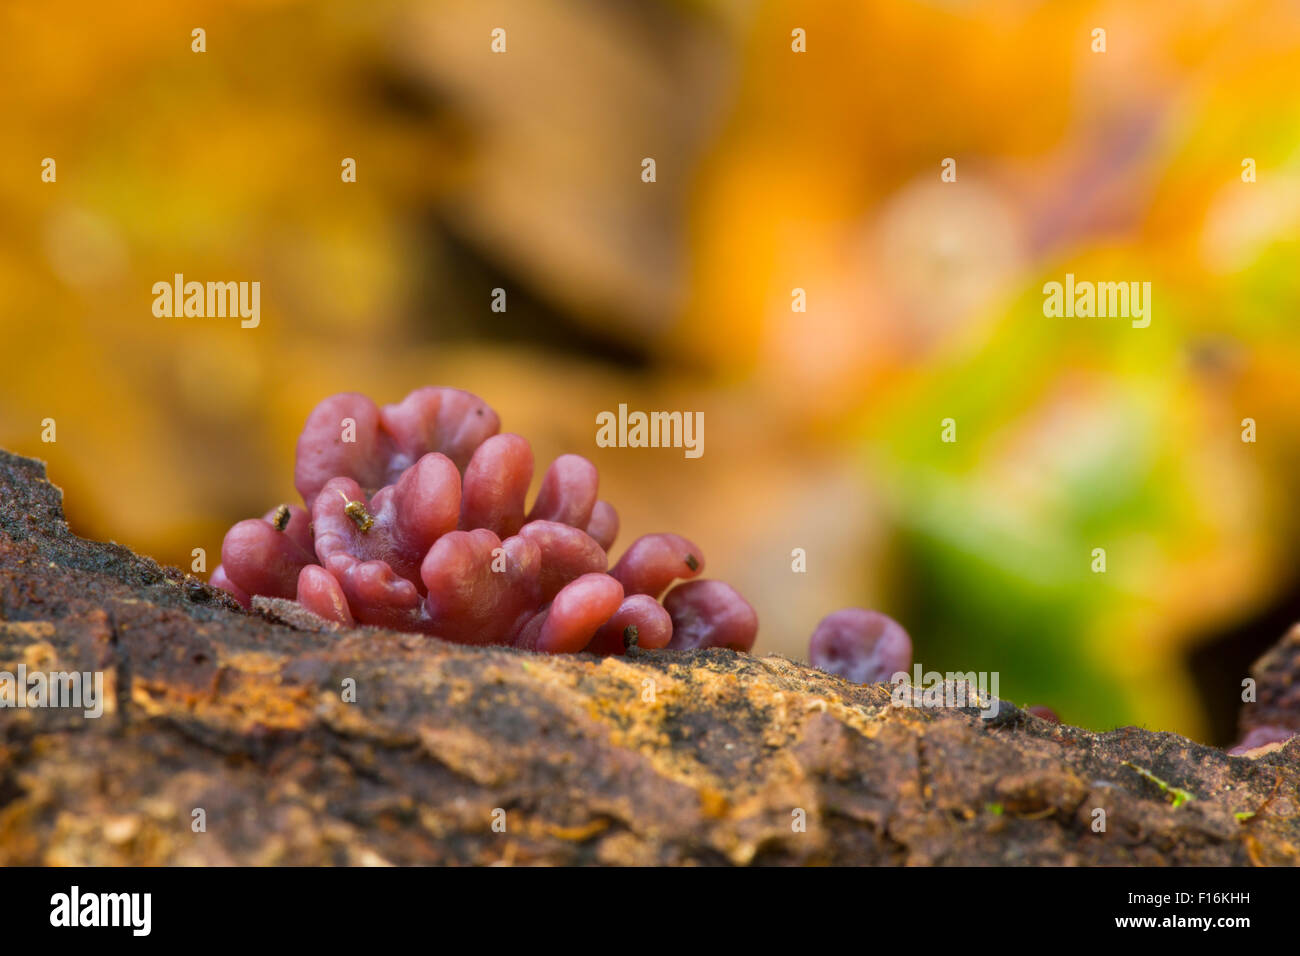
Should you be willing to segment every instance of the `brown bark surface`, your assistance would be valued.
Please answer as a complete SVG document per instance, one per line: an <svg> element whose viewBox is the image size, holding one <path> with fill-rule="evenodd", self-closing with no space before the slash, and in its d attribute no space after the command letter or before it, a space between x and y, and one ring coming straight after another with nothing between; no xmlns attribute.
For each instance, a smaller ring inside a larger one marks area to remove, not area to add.
<svg viewBox="0 0 1300 956"><path fill-rule="evenodd" d="M80 540L66 529L59 490L47 482L41 463L0 452L0 671L102 671L107 702L99 720L70 709L0 709L0 864L728 863L943 864L1287 864L1300 855L1300 742L1250 758L1232 757L1172 734L1129 728L1102 734L1047 723L1010 707L990 722L971 709L892 707L886 686L858 686L783 659L722 652L636 652L630 658L552 657L368 629L320 631L272 606L251 614L196 579L112 545ZM1295 677L1283 667L1266 678L1274 702ZM1105 833L1091 828L1098 807L1106 812ZM194 832L194 810L202 809L206 831ZM355 681L356 702L343 699L347 681Z"/></svg>

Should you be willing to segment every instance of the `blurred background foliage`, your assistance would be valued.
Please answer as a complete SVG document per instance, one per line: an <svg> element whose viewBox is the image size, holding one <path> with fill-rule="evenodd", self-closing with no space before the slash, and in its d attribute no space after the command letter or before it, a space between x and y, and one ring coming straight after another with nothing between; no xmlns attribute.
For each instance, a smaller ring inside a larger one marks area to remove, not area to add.
<svg viewBox="0 0 1300 956"><path fill-rule="evenodd" d="M711 574L733 581L761 612L760 650L800 657L819 616L846 604L878 606L905 622L927 669L1000 671L1003 697L1054 706L1069 721L1097 729L1132 722L1224 742L1248 661L1300 614L1294 479L1299 439L1300 8L1289 2L871 2L867 0L518 0L42 3L0 6L0 446L47 459L75 529L189 568L195 546L215 559L226 526L292 497L292 448L304 416L322 396L350 388L392 402L420 384L452 384L480 393L545 459L568 450L591 456L625 521L621 544L648 530L681 530L703 546ZM634 408L704 410L706 454L595 448L595 414L624 402ZM1069 271L1081 279L1152 282L1153 323L1142 331L1121 320L1044 318L1041 287ZM153 317L151 285L180 271L189 279L262 282L262 323ZM491 54L489 32L506 27L508 54ZM340 182L342 157L357 159L358 183ZM942 158L958 160L958 182L940 183ZM57 159L57 184L40 182L42 158ZM1107 574L1090 571L1094 547L1107 548ZM190 52L192 28L207 30L207 53ZM808 550L807 574L790 572L795 547ZM1258 443L1240 441L1244 417L1258 421ZM507 289L508 312L489 310L493 288ZM640 181L644 156L656 158L658 182ZM940 421L952 417L959 441L940 443ZM806 30L808 53L791 53L793 28ZM40 442L45 417L57 420L57 443ZM792 289L807 290L808 312L791 311ZM1091 52L1093 28L1107 29L1106 53ZM1244 157L1258 163L1258 183L1241 181Z"/></svg>

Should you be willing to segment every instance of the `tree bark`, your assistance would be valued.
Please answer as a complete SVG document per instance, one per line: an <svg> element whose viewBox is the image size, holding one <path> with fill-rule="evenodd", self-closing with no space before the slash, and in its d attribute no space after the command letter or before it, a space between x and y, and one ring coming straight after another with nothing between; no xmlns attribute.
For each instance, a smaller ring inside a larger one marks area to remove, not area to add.
<svg viewBox="0 0 1300 956"><path fill-rule="evenodd" d="M101 672L106 702L98 720L70 708L0 708L0 864L782 864L1285 864L1300 854L1300 743L1276 746L1253 758L1234 757L1175 735L1130 727L1102 734L1046 722L1007 705L992 721L967 708L892 707L888 686L857 686L787 660L725 652L635 652L628 657L547 656L369 629L322 629L270 601L249 613L203 582L114 545L83 541L70 533L42 463L0 452L0 672Z"/></svg>

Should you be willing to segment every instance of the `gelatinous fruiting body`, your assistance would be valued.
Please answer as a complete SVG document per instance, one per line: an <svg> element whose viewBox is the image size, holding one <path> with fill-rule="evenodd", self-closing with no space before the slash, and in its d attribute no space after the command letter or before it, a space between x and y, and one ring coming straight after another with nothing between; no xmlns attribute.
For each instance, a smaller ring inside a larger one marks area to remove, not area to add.
<svg viewBox="0 0 1300 956"><path fill-rule="evenodd" d="M432 633L447 640L470 644L509 643L542 603L540 579L541 554L536 544L520 536L514 536L503 542L487 528L470 531L453 531L441 537L429 551L422 564L420 574L427 591L425 603Z"/></svg>
<svg viewBox="0 0 1300 956"><path fill-rule="evenodd" d="M809 657L813 666L856 683L868 684L889 680L894 673L909 671L912 664L912 644L907 632L893 619L879 612L863 608L846 608L826 616L817 626L810 640Z"/></svg>
<svg viewBox="0 0 1300 956"><path fill-rule="evenodd" d="M620 524L618 513L609 502L599 499L593 507L592 515L585 530L607 553L616 540Z"/></svg>
<svg viewBox="0 0 1300 956"><path fill-rule="evenodd" d="M486 528L504 539L518 532L524 523L526 495L533 476L533 455L528 442L520 436L507 433L490 437L475 451L465 471L463 486L459 527L463 530Z"/></svg>
<svg viewBox="0 0 1300 956"><path fill-rule="evenodd" d="M1054 724L1061 724L1061 719L1053 709L1044 705L1032 705L1024 708L1025 712Z"/></svg>
<svg viewBox="0 0 1300 956"><path fill-rule="evenodd" d="M528 521L545 520L560 522L582 529L587 528L597 501L598 479L596 468L592 463L578 455L566 454L558 457L547 470L532 509L528 515Z"/></svg>
<svg viewBox="0 0 1300 956"><path fill-rule="evenodd" d="M632 645L648 651L669 647L673 632L672 620L668 612L659 602L647 595L639 594L626 596L612 616L596 633L586 648L587 652L603 656L624 654Z"/></svg>
<svg viewBox="0 0 1300 956"><path fill-rule="evenodd" d="M588 573L566 584L555 597L540 622L533 649L550 653L574 653L585 649L601 626L617 612L623 599L623 588L613 577L603 573Z"/></svg>
<svg viewBox="0 0 1300 956"><path fill-rule="evenodd" d="M1260 747L1270 744L1283 742L1300 733L1294 729L1280 726L1263 725L1253 728L1246 733L1238 744L1228 750L1230 755L1241 755Z"/></svg>
<svg viewBox="0 0 1300 956"><path fill-rule="evenodd" d="M378 408L367 396L346 392L323 400L309 416L296 448L295 485L310 508L325 483L334 478L349 477L369 493L396 482L404 471L429 452L443 454L463 471L477 447L500 429L497 414L473 394L456 389L428 387L414 390L402 402Z"/></svg>
<svg viewBox="0 0 1300 956"><path fill-rule="evenodd" d="M607 556L599 544L583 530L559 522L536 520L524 525L518 534L537 545L541 556L540 581L543 601L551 601L563 587L583 574L606 571L608 561Z"/></svg>
<svg viewBox="0 0 1300 956"><path fill-rule="evenodd" d="M286 521L280 508L272 509L263 518L241 521L231 528L223 540L221 570L223 576L246 594L282 598L295 597L298 573L303 566L314 562L307 515L301 507L291 506L286 508L289 517Z"/></svg>
<svg viewBox="0 0 1300 956"><path fill-rule="evenodd" d="M671 590L664 598L663 604L672 621L673 631L669 645L672 649L727 648L746 652L751 649L757 636L758 620L755 610L734 588L724 582L715 580L697 580L681 584Z"/></svg>
<svg viewBox="0 0 1300 956"><path fill-rule="evenodd" d="M628 594L646 594L658 599L675 580L695 578L704 568L703 553L689 540L679 535L666 533L646 534L635 540L622 555L610 572L615 577L619 579Z"/></svg>
<svg viewBox="0 0 1300 956"><path fill-rule="evenodd" d="M508 644L548 653L588 652L604 656L639 650L722 648L748 652L756 638L758 622L754 608L727 583L699 579L705 558L693 541L672 533L643 534L609 565L621 521L613 504L600 498L596 466L578 454L561 454L547 468L530 509L526 499L534 474L534 453L525 437L500 431L499 416L476 395L454 388L424 387L382 408L362 394L346 392L325 398L310 412L297 443L294 482L307 507L280 505L259 519L238 522L226 535L212 580L247 608L257 595L296 600L312 614L340 626L359 624L420 633L468 644ZM856 610L827 617L814 637L815 655L849 673L868 674L897 655L892 631L876 634Z"/></svg>
<svg viewBox="0 0 1300 956"><path fill-rule="evenodd" d="M306 565L300 572L297 587L297 600L308 610L325 620L344 625L351 625L353 620L346 597L341 584L328 570L318 565Z"/></svg>

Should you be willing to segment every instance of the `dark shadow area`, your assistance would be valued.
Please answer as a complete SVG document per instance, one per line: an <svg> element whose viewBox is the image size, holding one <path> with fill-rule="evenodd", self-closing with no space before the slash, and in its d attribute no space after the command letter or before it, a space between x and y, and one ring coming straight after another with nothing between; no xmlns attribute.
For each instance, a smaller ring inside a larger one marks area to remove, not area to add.
<svg viewBox="0 0 1300 956"><path fill-rule="evenodd" d="M1238 736L1237 719L1241 704L1242 680L1249 676L1251 664L1281 639L1300 618L1300 577L1280 589L1281 597L1273 604L1233 626L1209 635L1193 644L1188 652L1187 665L1195 682L1198 695L1204 706L1211 737L1206 743L1224 747L1236 742Z"/></svg>
<svg viewBox="0 0 1300 956"><path fill-rule="evenodd" d="M438 258L436 267L426 271L431 287L417 291L419 301L438 302L437 325L432 337L443 340L468 340L514 345L527 345L570 356L586 358L629 370L643 370L652 364L651 349L601 333L589 323L581 323L533 293L527 284L486 256L462 236L444 219L435 216L428 225L436 240L433 246ZM492 312L493 289L505 289L507 306L504 312ZM458 277L452 285L433 280L439 273ZM620 324L610 321L608 328L618 328Z"/></svg>

